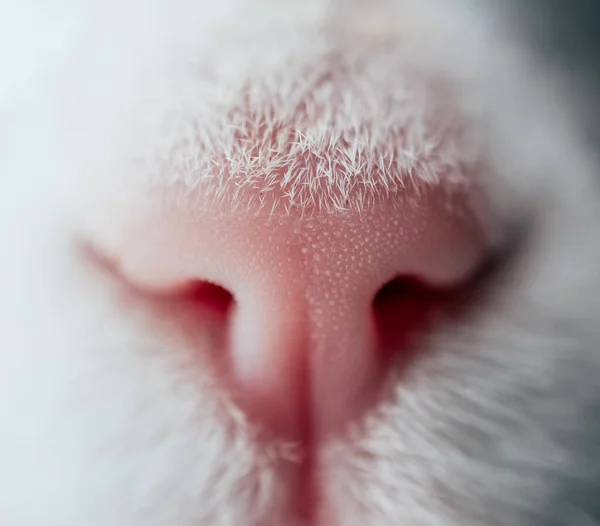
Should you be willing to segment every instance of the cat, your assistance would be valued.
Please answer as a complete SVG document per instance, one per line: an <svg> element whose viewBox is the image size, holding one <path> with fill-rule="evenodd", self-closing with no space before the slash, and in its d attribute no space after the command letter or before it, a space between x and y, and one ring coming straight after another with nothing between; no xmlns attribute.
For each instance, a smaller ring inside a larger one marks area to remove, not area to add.
<svg viewBox="0 0 600 526"><path fill-rule="evenodd" d="M247 0L97 1L2 5L4 79L1 88L0 183L2 346L0 353L0 523L7 526L126 526L583 525L600 524L600 328L600 196L595 153L582 125L589 99L575 96L568 74L541 56L514 19L518 8L457 0L357 0L337 1Z"/></svg>

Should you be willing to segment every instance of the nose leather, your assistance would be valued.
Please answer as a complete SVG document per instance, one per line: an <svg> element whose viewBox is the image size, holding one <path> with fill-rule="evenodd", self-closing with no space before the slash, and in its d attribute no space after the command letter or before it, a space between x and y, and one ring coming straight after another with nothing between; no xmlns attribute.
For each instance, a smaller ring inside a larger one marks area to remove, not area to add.
<svg viewBox="0 0 600 526"><path fill-rule="evenodd" d="M147 233L121 249L123 271L132 281L152 289L168 290L191 281L203 281L219 285L231 293L233 303L226 322L228 367L244 406L250 416L276 433L291 437L305 436L307 427L316 438L335 432L370 406L376 398L388 368L372 305L379 290L396 276L414 276L432 286L452 286L464 280L481 262L485 239L463 196L451 198L446 188L439 185L384 198L364 210L310 213L266 207L235 210L222 203L202 204L182 194L163 197L160 212L146 223ZM405 330L406 324L398 319L398 330Z"/></svg>

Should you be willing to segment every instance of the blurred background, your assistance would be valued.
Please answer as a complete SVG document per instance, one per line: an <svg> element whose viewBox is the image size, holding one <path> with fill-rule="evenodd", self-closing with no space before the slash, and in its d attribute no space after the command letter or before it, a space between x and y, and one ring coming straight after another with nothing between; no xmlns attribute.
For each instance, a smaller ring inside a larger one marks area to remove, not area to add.
<svg viewBox="0 0 600 526"><path fill-rule="evenodd" d="M529 35L534 46L546 57L562 68L567 76L567 85L572 87L575 96L585 97L589 111L585 111L583 116L590 138L600 151L600 0L521 0L516 3L514 22L523 25L525 32Z"/></svg>
<svg viewBox="0 0 600 526"><path fill-rule="evenodd" d="M567 86L572 87L574 96L580 97L583 102L582 120L597 156L600 161L600 0L523 0L515 14L522 15L519 23L524 24L526 32L541 55L562 68L566 76ZM596 478L596 485L583 484L577 479L566 480L557 488L555 497L552 501L553 510L548 515L555 517L555 522L548 522L548 526L555 524L572 524L576 526L600 526L600 478ZM584 440L569 446L579 448L581 457L588 460L588 469L597 471L600 459L600 444ZM590 403L590 419L587 425L598 427L600 420L600 403ZM578 509L578 519L573 520L573 509ZM600 192L600 172L598 178L598 187Z"/></svg>

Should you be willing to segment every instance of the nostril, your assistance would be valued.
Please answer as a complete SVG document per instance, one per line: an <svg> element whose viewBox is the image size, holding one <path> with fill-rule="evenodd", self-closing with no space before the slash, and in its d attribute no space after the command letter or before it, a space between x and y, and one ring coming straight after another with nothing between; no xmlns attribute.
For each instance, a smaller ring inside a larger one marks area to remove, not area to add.
<svg viewBox="0 0 600 526"><path fill-rule="evenodd" d="M175 322L181 335L191 339L201 331L208 329L216 340L220 341L219 347L224 347L231 316L236 304L236 299L229 290L211 281L197 279L183 281L177 285L166 287L147 287L133 280L124 272L117 260L108 256L90 243L82 242L79 246L81 255L95 267L110 276L135 298L142 301L161 323ZM175 329L172 323L170 331Z"/></svg>
<svg viewBox="0 0 600 526"><path fill-rule="evenodd" d="M173 297L190 306L209 310L224 320L228 318L235 304L235 299L233 294L225 288L208 281L198 280L193 280L183 285L176 291L172 293Z"/></svg>
<svg viewBox="0 0 600 526"><path fill-rule="evenodd" d="M209 312L223 320L227 319L236 303L234 295L227 289L211 281L198 279L187 280L177 284L172 284L166 287L147 287L132 280L123 271L118 261L114 258L109 257L96 247L84 241L79 247L82 254L97 267L103 270L140 294L158 301L163 300L171 304L176 303L195 311Z"/></svg>
<svg viewBox="0 0 600 526"><path fill-rule="evenodd" d="M451 289L434 288L417 277L411 276L399 276L385 284L377 293L373 302L373 315L383 361L388 364L392 360L404 368L410 364L418 338L428 332L436 316L446 308L455 291Z"/></svg>

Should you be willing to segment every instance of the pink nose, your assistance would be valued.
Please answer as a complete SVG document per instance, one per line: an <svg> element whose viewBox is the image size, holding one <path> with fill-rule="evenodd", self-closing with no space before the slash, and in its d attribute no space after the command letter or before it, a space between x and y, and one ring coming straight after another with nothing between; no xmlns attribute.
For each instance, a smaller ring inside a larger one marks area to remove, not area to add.
<svg viewBox="0 0 600 526"><path fill-rule="evenodd" d="M296 437L306 433L307 425L316 438L336 430L369 407L376 398L393 354L404 351L400 343L415 317L419 305L400 301L384 333L375 306L376 294L397 276L411 276L434 287L453 286L465 279L482 260L483 238L463 195L451 197L446 187L439 185L389 196L356 211L297 211L281 206L246 207L238 210L181 194L162 201L157 220L149 220L143 241L130 243L123 258L124 273L143 286L169 290L190 282L211 282L227 290L232 296L231 310L226 318L228 367L243 405L250 415L277 432ZM145 250L151 242L154 250Z"/></svg>

